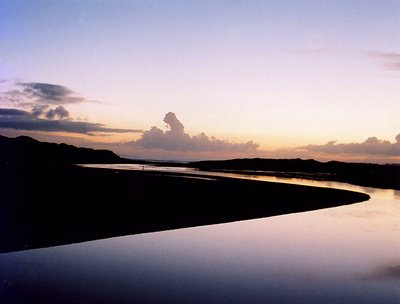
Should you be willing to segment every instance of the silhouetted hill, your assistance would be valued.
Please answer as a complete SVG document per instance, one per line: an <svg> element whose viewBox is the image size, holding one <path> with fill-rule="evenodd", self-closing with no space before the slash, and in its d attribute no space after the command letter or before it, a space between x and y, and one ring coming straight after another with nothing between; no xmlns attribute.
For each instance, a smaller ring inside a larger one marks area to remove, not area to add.
<svg viewBox="0 0 400 304"><path fill-rule="evenodd" d="M120 157L111 151L105 150L96 150L88 148L79 148L72 145L41 142L26 136L21 136L14 138L10 138L0 135L0 163L21 163L53 163L62 164L85 163L126 163L131 161Z"/></svg>
<svg viewBox="0 0 400 304"><path fill-rule="evenodd" d="M335 161L325 162L321 162L314 160L290 159L267 159L255 158L253 159L237 159L221 161L209 161L191 162L188 166L202 170L239 172L246 174L252 174L312 179L345 182L363 186L382 188L400 189L400 165L383 165L364 163L351 163Z"/></svg>

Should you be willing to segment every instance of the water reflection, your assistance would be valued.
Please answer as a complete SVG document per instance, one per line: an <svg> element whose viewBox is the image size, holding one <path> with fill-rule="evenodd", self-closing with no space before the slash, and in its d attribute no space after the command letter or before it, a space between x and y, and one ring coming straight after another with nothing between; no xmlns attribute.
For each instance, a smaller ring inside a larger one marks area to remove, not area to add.
<svg viewBox="0 0 400 304"><path fill-rule="evenodd" d="M7 303L151 303L400 303L400 220L400 205L395 192L388 190L376 190L369 201L341 207L239 222L122 237L51 248L4 254L0 254L0 303Z"/></svg>

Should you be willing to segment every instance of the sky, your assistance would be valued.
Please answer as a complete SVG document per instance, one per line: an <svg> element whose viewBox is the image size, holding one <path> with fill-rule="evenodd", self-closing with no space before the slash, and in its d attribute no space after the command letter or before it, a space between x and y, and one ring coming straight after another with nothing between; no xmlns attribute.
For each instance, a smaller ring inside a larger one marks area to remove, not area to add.
<svg viewBox="0 0 400 304"><path fill-rule="evenodd" d="M0 134L7 136L29 135L40 140L71 143L76 145L110 149L123 156L164 159L219 159L240 157L305 158L386 163L400 160L400 0L242 1L183 1L168 0L150 1L72 0L68 1L2 0L0 4Z"/></svg>

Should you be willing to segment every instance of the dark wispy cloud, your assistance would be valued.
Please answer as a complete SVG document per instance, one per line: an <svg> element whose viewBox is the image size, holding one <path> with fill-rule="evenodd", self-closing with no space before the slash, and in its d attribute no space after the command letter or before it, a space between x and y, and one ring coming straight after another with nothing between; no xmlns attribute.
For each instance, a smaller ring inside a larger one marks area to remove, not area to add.
<svg viewBox="0 0 400 304"><path fill-rule="evenodd" d="M210 152L255 152L258 148L258 144L251 141L244 143L234 143L227 141L217 139L213 137L209 137L204 133L198 134L200 135L191 136L185 132L183 124L179 121L174 113L170 112L165 115L164 121L168 126L170 130L164 131L154 126L149 130L145 131L140 139L135 142L135 144L147 149L158 149L172 151Z"/></svg>
<svg viewBox="0 0 400 304"><path fill-rule="evenodd" d="M18 83L17 85L22 88L22 93L29 99L39 103L48 104L65 104L78 103L88 101L84 98L77 96L76 97L76 93L64 86L59 85L55 84L43 83L37 83L34 82L30 83Z"/></svg>
<svg viewBox="0 0 400 304"><path fill-rule="evenodd" d="M395 280L399 281L400 279L400 265L396 265L392 266L386 266L379 268L378 268L372 272L361 276L362 279L377 280Z"/></svg>
<svg viewBox="0 0 400 304"><path fill-rule="evenodd" d="M66 87L61 85L55 84L31 82L25 83L18 82L10 86L9 90L1 93L1 97L2 101L15 104L22 105L44 104L45 105L62 105L92 101L78 95L78 94Z"/></svg>
<svg viewBox="0 0 400 304"><path fill-rule="evenodd" d="M0 128L7 129L30 131L64 132L92 135L98 133L118 133L141 132L141 130L137 130L113 128L109 128L99 123L94 123L78 121L74 121L66 119L47 119L39 117L36 112L30 112L18 109L0 108ZM63 118L69 113L63 108L57 107L56 109L45 112L45 116L50 116L59 118Z"/></svg>
<svg viewBox="0 0 400 304"><path fill-rule="evenodd" d="M322 145L307 145L296 149L299 150L304 150L308 152L312 152L332 154L349 154L364 155L381 156L396 157L400 156L400 134L398 134L395 139L395 142L392 142L385 140L378 139L377 137L371 137L360 143L336 143L335 141L331 141L326 144Z"/></svg>
<svg viewBox="0 0 400 304"><path fill-rule="evenodd" d="M400 71L400 53L392 52L386 52L374 51L369 53L369 55L381 61L383 65L387 68L391 70Z"/></svg>

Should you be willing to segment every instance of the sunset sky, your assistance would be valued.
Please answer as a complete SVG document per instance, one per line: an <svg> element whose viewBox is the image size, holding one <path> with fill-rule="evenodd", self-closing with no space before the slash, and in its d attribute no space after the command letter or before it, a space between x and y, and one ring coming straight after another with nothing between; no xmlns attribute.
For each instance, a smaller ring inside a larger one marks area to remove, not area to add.
<svg viewBox="0 0 400 304"><path fill-rule="evenodd" d="M145 158L186 159L252 157L291 157L400 163L400 0L277 1L171 1L106 1L37 1L1 0L0 7L0 134L12 137L23 134L43 140L110 149L124 156Z"/></svg>

